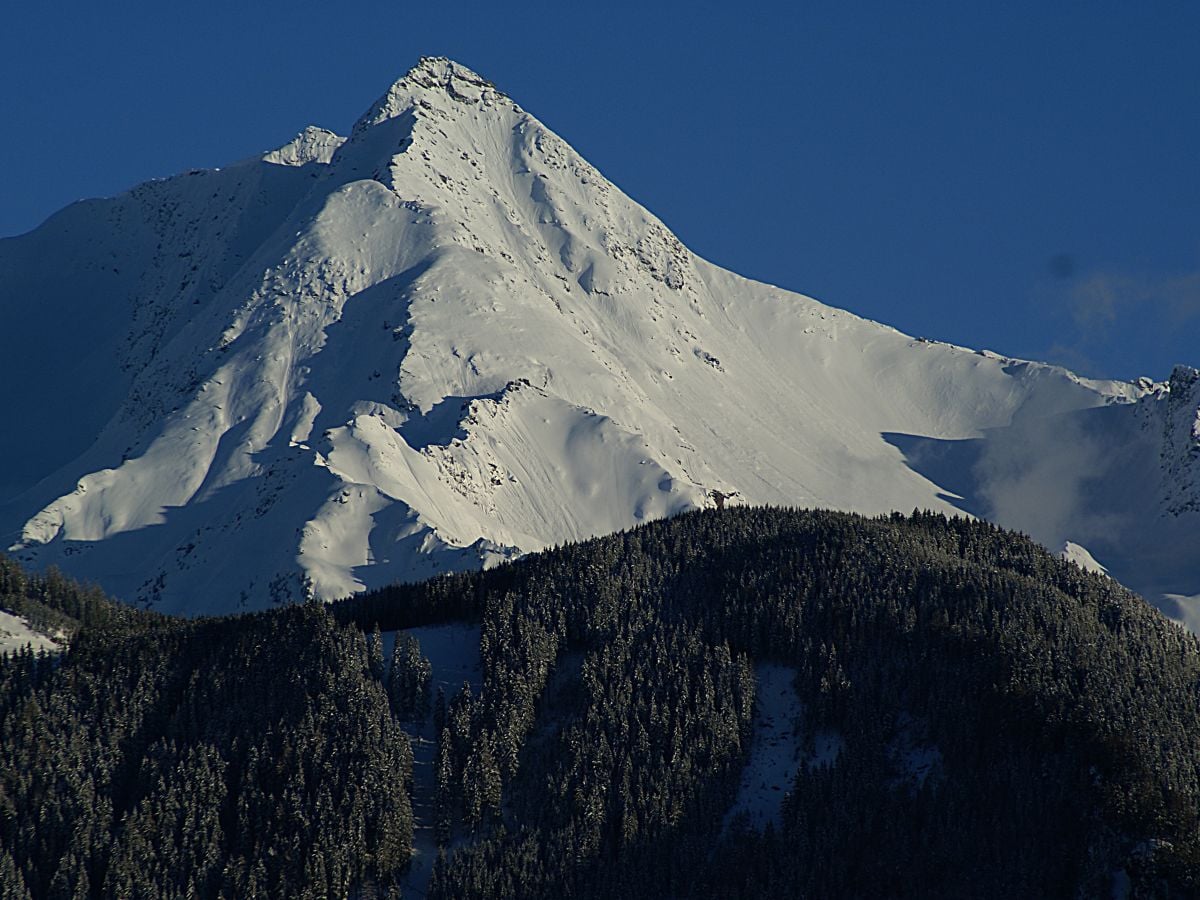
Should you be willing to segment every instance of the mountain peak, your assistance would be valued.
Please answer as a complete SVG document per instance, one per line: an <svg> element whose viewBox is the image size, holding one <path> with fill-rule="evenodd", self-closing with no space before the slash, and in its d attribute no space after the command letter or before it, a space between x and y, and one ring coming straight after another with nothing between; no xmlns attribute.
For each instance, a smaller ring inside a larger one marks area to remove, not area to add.
<svg viewBox="0 0 1200 900"><path fill-rule="evenodd" d="M391 86L354 125L354 133L358 133L379 123L399 116L417 105L440 104L444 99L463 104L488 106L505 97L492 83L468 68L445 57L421 57L417 64Z"/></svg>

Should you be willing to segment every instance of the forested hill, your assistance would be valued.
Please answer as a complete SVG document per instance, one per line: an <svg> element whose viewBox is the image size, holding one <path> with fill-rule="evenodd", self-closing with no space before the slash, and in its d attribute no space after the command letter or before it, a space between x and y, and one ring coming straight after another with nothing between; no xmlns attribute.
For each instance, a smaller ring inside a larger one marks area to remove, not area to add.
<svg viewBox="0 0 1200 900"><path fill-rule="evenodd" d="M33 620L75 633L62 657L18 652L0 661L0 898L44 898L343 897L354 885L392 885L391 875L407 862L412 833L410 744L390 711L359 631L338 625L320 605L296 606L238 618L183 620L128 609L55 575L30 579L0 559L1 602Z"/></svg>
<svg viewBox="0 0 1200 900"><path fill-rule="evenodd" d="M482 620L483 693L452 700L441 755L444 834L460 846L434 874L432 897L994 897L1108 896L1125 888L1184 897L1199 894L1200 658L1196 640L1115 582L1052 557L1028 539L982 522L922 514L873 519L838 513L735 508L690 514L538 555L493 570L387 589L339 604L336 614L363 627L399 628L458 616ZM753 667L768 661L792 668L803 713L801 751L779 825L763 833L722 826L753 743ZM832 765L818 765L816 745L832 734L842 746ZM915 778L907 765L921 751L934 762L928 775Z"/></svg>
<svg viewBox="0 0 1200 900"><path fill-rule="evenodd" d="M479 572L389 588L325 608L308 605L235 618L183 621L114 609L100 598L60 659L11 658L0 665L0 885L16 897L330 896L396 894L413 831L410 734L423 727L438 734L432 804L418 812L444 849L425 888L432 897L964 897L1195 896L1200 894L1200 652L1196 640L1111 580L1055 559L1026 539L984 523L923 514L872 519L835 513L736 507L688 514ZM427 703L428 664L413 641L399 640L388 672L376 632L468 621L479 636L481 686ZM781 782L756 793L758 765L787 732ZM778 672L793 702L780 708ZM37 601L53 611L55 592L43 590Z"/></svg>

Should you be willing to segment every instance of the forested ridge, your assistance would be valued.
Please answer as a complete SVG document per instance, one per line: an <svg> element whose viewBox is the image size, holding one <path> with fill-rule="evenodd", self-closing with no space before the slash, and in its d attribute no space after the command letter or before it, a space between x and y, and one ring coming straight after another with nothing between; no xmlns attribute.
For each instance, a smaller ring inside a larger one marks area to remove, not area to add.
<svg viewBox="0 0 1200 900"><path fill-rule="evenodd" d="M0 665L0 878L14 896L367 896L392 890L404 867L413 826L407 791L412 758L401 722L436 722L434 830L443 848L427 890L432 897L1036 897L1200 895L1200 651L1196 640L1114 582L1054 558L1023 537L984 523L924 514L875 518L796 510L734 508L693 513L533 556L491 570L399 585L323 608L303 605L233 619L180 621L117 608L98 598L61 660L16 656ZM729 813L755 740L756 668L766 662L794 671L803 747L776 824L759 831ZM479 625L482 686L431 699L421 649L401 636L388 669L376 633L458 620ZM819 764L812 750L819 734L838 735L840 752ZM900 749L926 747L929 770L914 778Z"/></svg>
<svg viewBox="0 0 1200 900"><path fill-rule="evenodd" d="M411 773L411 749L368 665L366 642L358 630L338 625L323 607L308 605L228 619L179 620L124 608L55 576L28 579L7 562L0 562L6 603L15 596L68 618L46 617L78 628L63 658L19 653L0 663L0 892L5 898L343 897L353 885L390 886L407 859L413 827L406 783Z"/></svg>

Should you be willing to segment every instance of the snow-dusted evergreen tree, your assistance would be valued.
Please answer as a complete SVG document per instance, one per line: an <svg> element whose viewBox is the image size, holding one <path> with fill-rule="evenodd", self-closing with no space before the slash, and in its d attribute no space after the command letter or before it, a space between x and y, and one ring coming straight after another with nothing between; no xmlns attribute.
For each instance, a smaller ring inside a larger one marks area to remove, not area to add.
<svg viewBox="0 0 1200 900"><path fill-rule="evenodd" d="M373 678L381 682L385 679L385 667L382 635L377 625L366 636L368 670Z"/></svg>
<svg viewBox="0 0 1200 900"><path fill-rule="evenodd" d="M397 636L393 650L388 680L388 694L395 712L402 721L411 722L423 721L429 716L431 689L431 663L422 655L417 638L401 631Z"/></svg>

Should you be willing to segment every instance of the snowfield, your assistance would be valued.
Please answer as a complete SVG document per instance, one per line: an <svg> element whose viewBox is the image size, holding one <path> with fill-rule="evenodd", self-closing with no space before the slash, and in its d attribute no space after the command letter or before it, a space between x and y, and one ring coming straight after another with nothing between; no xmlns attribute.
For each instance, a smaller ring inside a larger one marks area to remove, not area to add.
<svg viewBox="0 0 1200 900"><path fill-rule="evenodd" d="M913 338L806 297L750 281L701 260L536 119L482 78L448 59L424 59L372 106L345 138L315 127L258 159L138 186L120 197L71 205L29 234L0 242L5 328L0 331L0 382L7 386L12 439L0 443L0 544L27 565L56 565L133 603L189 614L226 612L315 595L328 600L388 582L494 563L521 553L709 505L717 490L737 502L829 507L871 513L924 508L986 516L1102 567L1195 628L1200 621L1200 374L1180 366L1166 382L1089 381L1055 367Z"/></svg>

